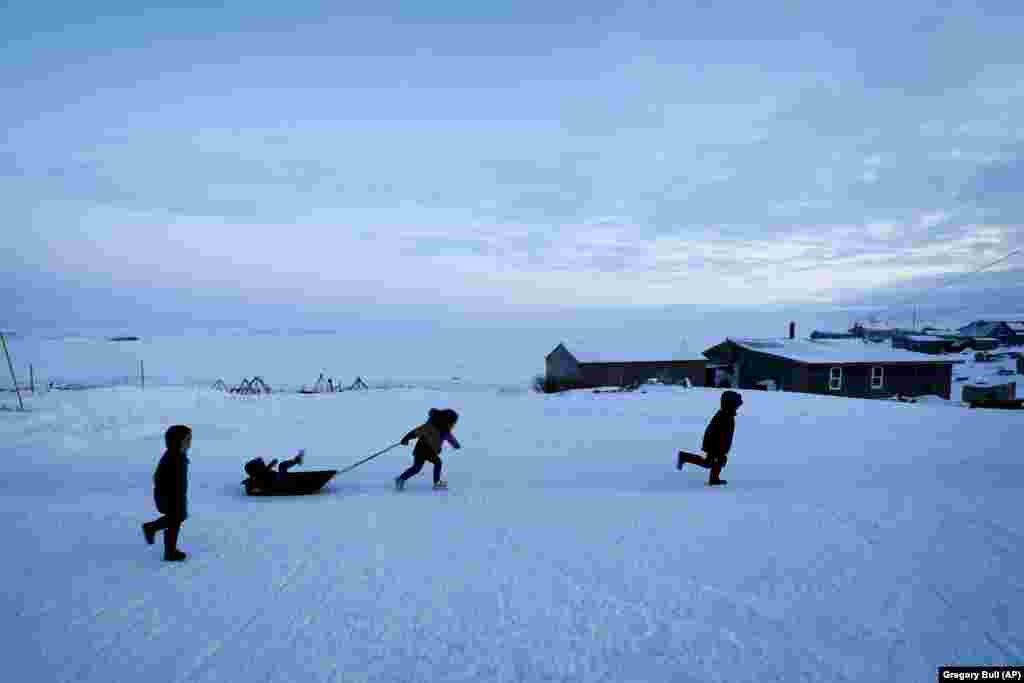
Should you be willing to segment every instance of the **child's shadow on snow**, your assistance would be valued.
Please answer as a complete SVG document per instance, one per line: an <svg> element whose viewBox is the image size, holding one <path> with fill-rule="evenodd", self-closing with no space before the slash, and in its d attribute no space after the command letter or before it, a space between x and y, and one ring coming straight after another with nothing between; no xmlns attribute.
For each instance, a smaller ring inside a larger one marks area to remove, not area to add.
<svg viewBox="0 0 1024 683"><path fill-rule="evenodd" d="M531 480L529 488L573 490L608 490L629 493L678 493L682 491L710 490L707 470L691 466L685 467L683 471L676 470L674 466L637 465L617 471L605 470L580 472L569 478ZM758 476L757 470L746 469L731 478L728 466L721 474L729 483L722 488L726 490L754 490L783 489L788 485L783 477Z"/></svg>

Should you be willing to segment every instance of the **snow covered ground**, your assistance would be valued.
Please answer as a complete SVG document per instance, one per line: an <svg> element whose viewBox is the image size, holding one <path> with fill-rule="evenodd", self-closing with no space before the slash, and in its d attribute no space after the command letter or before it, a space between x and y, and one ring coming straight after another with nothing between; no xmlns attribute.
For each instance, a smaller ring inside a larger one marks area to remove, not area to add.
<svg viewBox="0 0 1024 683"><path fill-rule="evenodd" d="M240 399L197 388L119 388L33 396L28 413L0 412L5 560L0 565L6 679L22 681L850 681L927 681L942 664L1019 664L1024 657L1024 582L1021 578L1024 414L1013 411L955 411L939 406L746 391L724 489L705 487L706 471L673 469L677 449L697 450L720 391L653 387L644 393L542 395L465 389L446 393L416 389ZM396 494L391 479L411 462L410 448L397 449L336 480L319 496L247 500L239 484L248 457L290 457L299 446L309 449L308 468L340 467L383 448L423 420L429 407L455 407L463 416L456 432L465 448L445 455L449 492L432 492L425 473ZM189 518L180 544L191 556L182 566L162 563L158 547L145 546L138 525L152 516L151 479L165 427L181 421L194 427Z"/></svg>

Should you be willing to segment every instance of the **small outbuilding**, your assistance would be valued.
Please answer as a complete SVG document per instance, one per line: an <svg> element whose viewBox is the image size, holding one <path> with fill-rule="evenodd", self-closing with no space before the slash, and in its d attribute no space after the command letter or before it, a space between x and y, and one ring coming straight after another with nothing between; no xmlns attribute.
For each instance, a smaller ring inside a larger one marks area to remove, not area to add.
<svg viewBox="0 0 1024 683"><path fill-rule="evenodd" d="M565 383L580 387L623 386L645 382L651 379L670 384L683 384L688 380L692 386L706 386L707 360L701 357L680 357L673 359L665 359L672 354L631 354L615 355L583 351L571 351L561 342L546 357L546 377L548 381Z"/></svg>
<svg viewBox="0 0 1024 683"><path fill-rule="evenodd" d="M962 392L962 401L968 403L975 403L991 401L1007 401L1016 399L1016 381L1005 384L980 386L976 385L964 385Z"/></svg>
<svg viewBox="0 0 1024 683"><path fill-rule="evenodd" d="M859 340L759 339L728 338L723 342L706 350L704 354L719 371L719 377L735 388L754 389L766 380L772 380L778 390L866 398L879 398L897 395L911 396L934 395L949 399L952 391L952 367L954 362L915 352L889 348Z"/></svg>

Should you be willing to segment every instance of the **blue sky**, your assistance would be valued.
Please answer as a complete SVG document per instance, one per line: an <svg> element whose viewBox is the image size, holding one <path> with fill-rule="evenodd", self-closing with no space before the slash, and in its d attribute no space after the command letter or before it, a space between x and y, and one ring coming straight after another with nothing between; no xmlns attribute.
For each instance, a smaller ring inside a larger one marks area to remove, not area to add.
<svg viewBox="0 0 1024 683"><path fill-rule="evenodd" d="M559 306L754 305L858 301L918 291L1024 246L1024 11L1020 2L747 2L226 3L220 9L121 2L9 4L0 25L0 121L6 135L0 158L6 229L0 267L16 315L108 315L124 301L150 301L155 312L221 302L226 308L248 302L318 311L437 304L491 311ZM1024 278L1019 257L1001 264L985 283L1019 295Z"/></svg>

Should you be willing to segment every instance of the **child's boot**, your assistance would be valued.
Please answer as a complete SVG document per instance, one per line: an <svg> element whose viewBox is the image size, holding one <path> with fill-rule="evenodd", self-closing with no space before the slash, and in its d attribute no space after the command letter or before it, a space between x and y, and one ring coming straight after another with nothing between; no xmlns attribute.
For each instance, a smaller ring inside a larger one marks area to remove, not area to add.
<svg viewBox="0 0 1024 683"><path fill-rule="evenodd" d="M177 541L180 529L180 524L171 523L164 531L164 542L165 548L164 561L182 561L186 558L186 554L177 549Z"/></svg>
<svg viewBox="0 0 1024 683"><path fill-rule="evenodd" d="M436 490L446 490L448 487L448 482L445 480L439 480L433 483L433 488Z"/></svg>
<svg viewBox="0 0 1024 683"><path fill-rule="evenodd" d="M405 482L400 476L395 478L394 483L395 481L395 487L396 491L402 491L404 488Z"/></svg>
<svg viewBox="0 0 1024 683"><path fill-rule="evenodd" d="M149 545L153 545L155 541L155 536L156 530L153 526L153 522L147 522L142 524L142 529L146 543Z"/></svg>

